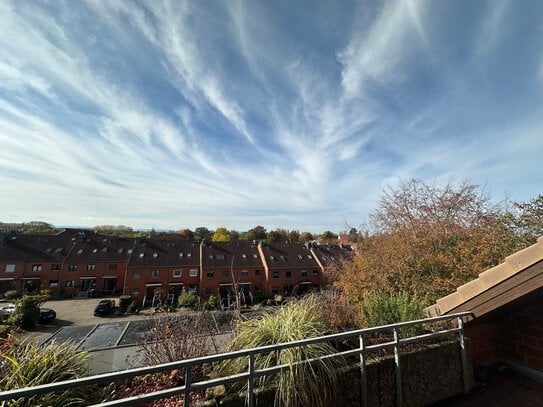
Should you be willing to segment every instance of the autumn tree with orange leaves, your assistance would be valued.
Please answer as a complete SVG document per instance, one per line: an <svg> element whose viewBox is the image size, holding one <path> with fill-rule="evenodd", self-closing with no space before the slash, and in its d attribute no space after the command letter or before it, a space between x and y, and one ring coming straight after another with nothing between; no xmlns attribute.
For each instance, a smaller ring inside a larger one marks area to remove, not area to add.
<svg viewBox="0 0 543 407"><path fill-rule="evenodd" d="M372 231L366 238L360 239L357 246L358 256L351 262L346 263L341 277L336 284L352 301L361 302L368 293L376 291L392 294L402 291L425 295L429 302L452 292L460 285L476 277L481 272L499 263L516 248L503 222L504 212L503 205L493 204L482 188L467 181L456 183L451 181L442 186L413 179L383 192L376 211L371 216Z"/></svg>

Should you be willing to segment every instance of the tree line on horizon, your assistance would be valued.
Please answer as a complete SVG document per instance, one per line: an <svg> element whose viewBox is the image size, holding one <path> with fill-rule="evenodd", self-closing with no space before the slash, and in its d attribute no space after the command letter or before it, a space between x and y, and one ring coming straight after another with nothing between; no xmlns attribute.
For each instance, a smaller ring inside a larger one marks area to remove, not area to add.
<svg viewBox="0 0 543 407"><path fill-rule="evenodd" d="M252 240L264 241L272 243L304 243L315 240L326 243L337 243L338 235L328 230L320 234L314 234L306 231L290 230L282 228L278 228L274 230L267 231L265 227L258 225L246 231L229 230L224 227L220 227L215 230L208 229L207 227L198 227L193 230L186 228L175 231L171 230L167 231L157 231L153 229L147 231L135 230L129 226L121 225L99 225L92 228L94 232L106 235L112 235L129 238L140 237L155 238L165 234L177 233L191 240L195 239L200 240L204 239L215 242L224 242L241 240L254 241ZM37 233L52 232L58 229L53 225L49 223L40 221L33 221L21 223L6 223L0 222L0 232ZM351 228L350 236L354 236Z"/></svg>

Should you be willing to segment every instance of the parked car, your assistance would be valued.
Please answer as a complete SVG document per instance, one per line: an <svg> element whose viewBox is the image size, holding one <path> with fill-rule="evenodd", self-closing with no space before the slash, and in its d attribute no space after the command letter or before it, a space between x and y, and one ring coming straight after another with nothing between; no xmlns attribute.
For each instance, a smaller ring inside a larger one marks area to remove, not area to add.
<svg viewBox="0 0 543 407"><path fill-rule="evenodd" d="M9 318L15 310L15 304L10 303L0 304L0 319L4 319L2 320Z"/></svg>
<svg viewBox="0 0 543 407"><path fill-rule="evenodd" d="M40 315L38 321L38 323L43 324L47 324L53 321L56 317L56 313L54 310L47 308L40 308Z"/></svg>
<svg viewBox="0 0 543 407"><path fill-rule="evenodd" d="M115 307L115 301L113 300L101 300L96 306L94 311L94 315L97 316L103 316L111 314L111 313Z"/></svg>

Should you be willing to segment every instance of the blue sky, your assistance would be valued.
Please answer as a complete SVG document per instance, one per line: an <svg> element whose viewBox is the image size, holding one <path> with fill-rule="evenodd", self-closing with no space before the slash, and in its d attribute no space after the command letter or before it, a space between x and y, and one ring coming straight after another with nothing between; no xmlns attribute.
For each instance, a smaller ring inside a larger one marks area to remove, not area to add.
<svg viewBox="0 0 543 407"><path fill-rule="evenodd" d="M439 182L468 178L487 187L494 199L528 200L542 193L543 117L543 1L308 1L2 1L0 8L0 221L44 220L59 225L124 224L139 228L226 227L244 230L255 225L314 231L343 229L345 221L357 227L375 207L382 188L413 177Z"/></svg>

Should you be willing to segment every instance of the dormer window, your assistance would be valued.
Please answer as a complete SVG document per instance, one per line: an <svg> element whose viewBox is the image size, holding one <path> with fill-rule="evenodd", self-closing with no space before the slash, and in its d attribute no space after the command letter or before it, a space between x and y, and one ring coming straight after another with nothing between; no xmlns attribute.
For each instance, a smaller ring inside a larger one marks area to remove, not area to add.
<svg viewBox="0 0 543 407"><path fill-rule="evenodd" d="M107 252L107 247L103 247L101 251L103 252Z"/></svg>
<svg viewBox="0 0 543 407"><path fill-rule="evenodd" d="M242 259L243 257L244 259L247 258L247 255L243 253L242 255Z"/></svg>
<svg viewBox="0 0 543 407"><path fill-rule="evenodd" d="M189 258L193 257L192 256L192 254L191 253L187 253L186 257Z"/></svg>
<svg viewBox="0 0 543 407"><path fill-rule="evenodd" d="M84 249L78 249L77 254L82 254L83 250Z"/></svg>
<svg viewBox="0 0 543 407"><path fill-rule="evenodd" d="M281 255L280 258L281 260L285 260L285 256Z"/></svg>
<svg viewBox="0 0 543 407"><path fill-rule="evenodd" d="M142 258L144 257L144 253L142 252L143 253L139 253L139 257Z"/></svg>
<svg viewBox="0 0 543 407"><path fill-rule="evenodd" d="M154 252L153 254L153 258L158 258L159 254L158 252Z"/></svg>
<svg viewBox="0 0 543 407"><path fill-rule="evenodd" d="M47 253L49 253L53 250L51 248L47 248L45 251Z"/></svg>
<svg viewBox="0 0 543 407"><path fill-rule="evenodd" d="M298 255L298 259L302 260L303 258L303 256L302 255Z"/></svg>
<svg viewBox="0 0 543 407"><path fill-rule="evenodd" d="M118 253L121 254L123 252L123 248L119 248L121 249L118 249Z"/></svg>
<svg viewBox="0 0 543 407"><path fill-rule="evenodd" d="M133 249L128 249L127 252L129 254L131 254L133 251Z"/></svg>
<svg viewBox="0 0 543 407"><path fill-rule="evenodd" d="M274 256L270 255L270 260L275 260Z"/></svg>
<svg viewBox="0 0 543 407"><path fill-rule="evenodd" d="M94 248L92 252L95 253L99 250L96 248L95 249Z"/></svg>
<svg viewBox="0 0 543 407"><path fill-rule="evenodd" d="M216 258L220 260L224 260L225 258L224 254L219 254L215 256L217 257Z"/></svg>
<svg viewBox="0 0 543 407"><path fill-rule="evenodd" d="M312 259L312 256L311 255L307 255L308 260L309 259Z"/></svg>
<svg viewBox="0 0 543 407"><path fill-rule="evenodd" d="M256 254L253 255L254 258L258 258L258 255Z"/></svg>
<svg viewBox="0 0 543 407"><path fill-rule="evenodd" d="M179 253L179 257L182 258L184 257L184 254L183 253Z"/></svg>

